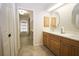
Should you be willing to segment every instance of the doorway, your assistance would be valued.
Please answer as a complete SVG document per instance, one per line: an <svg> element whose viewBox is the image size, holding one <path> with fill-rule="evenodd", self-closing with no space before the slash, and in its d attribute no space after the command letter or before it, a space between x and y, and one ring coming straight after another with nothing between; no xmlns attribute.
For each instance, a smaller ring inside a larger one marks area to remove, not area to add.
<svg viewBox="0 0 79 59"><path fill-rule="evenodd" d="M20 46L21 48L25 47L29 45L33 45L33 12L29 10L27 10L19 9L19 22L20 36Z"/></svg>

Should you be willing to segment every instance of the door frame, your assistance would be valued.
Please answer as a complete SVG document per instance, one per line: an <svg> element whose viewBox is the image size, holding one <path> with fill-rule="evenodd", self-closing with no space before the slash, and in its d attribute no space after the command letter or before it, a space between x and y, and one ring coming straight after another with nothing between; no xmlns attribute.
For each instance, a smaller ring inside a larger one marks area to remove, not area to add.
<svg viewBox="0 0 79 59"><path fill-rule="evenodd" d="M23 8L17 8L17 16L18 22L17 20L18 24L18 39L20 43L20 23L19 14L18 10L20 9L24 10L29 11L31 15L30 18L31 19L30 22L32 21L32 24L30 24L30 28L32 25L32 29L28 28L30 29L31 32L32 30L32 36L31 34L32 38L32 45L34 45L33 38L33 21L34 23L33 16L33 12L34 11ZM19 48L19 52L21 48L21 43L19 46L20 46Z"/></svg>

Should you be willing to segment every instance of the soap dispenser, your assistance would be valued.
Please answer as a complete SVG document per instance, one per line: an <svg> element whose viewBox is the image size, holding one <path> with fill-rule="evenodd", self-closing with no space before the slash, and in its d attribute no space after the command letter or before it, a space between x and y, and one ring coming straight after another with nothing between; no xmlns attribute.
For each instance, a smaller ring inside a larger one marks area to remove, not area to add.
<svg viewBox="0 0 79 59"><path fill-rule="evenodd" d="M62 25L61 30L61 34L62 34L66 33L64 31L64 27Z"/></svg>

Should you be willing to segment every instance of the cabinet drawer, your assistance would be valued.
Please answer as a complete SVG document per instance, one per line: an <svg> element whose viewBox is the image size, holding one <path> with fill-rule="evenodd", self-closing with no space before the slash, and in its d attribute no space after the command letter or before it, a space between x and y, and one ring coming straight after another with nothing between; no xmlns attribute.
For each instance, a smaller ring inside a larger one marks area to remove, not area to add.
<svg viewBox="0 0 79 59"><path fill-rule="evenodd" d="M59 42L60 42L59 36L54 35L50 34L51 41L52 40Z"/></svg>
<svg viewBox="0 0 79 59"><path fill-rule="evenodd" d="M79 41L76 41L72 39L66 38L62 38L61 41L62 42L65 44L67 44L73 46L79 47Z"/></svg>

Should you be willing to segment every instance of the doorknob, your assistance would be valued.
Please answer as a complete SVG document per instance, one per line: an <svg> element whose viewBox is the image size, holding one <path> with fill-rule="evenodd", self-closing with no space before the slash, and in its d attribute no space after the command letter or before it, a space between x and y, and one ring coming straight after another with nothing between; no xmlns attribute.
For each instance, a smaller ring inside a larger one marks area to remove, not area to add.
<svg viewBox="0 0 79 59"><path fill-rule="evenodd" d="M11 37L11 34L8 34L8 37Z"/></svg>

